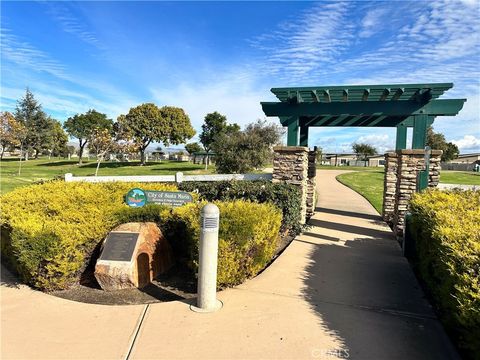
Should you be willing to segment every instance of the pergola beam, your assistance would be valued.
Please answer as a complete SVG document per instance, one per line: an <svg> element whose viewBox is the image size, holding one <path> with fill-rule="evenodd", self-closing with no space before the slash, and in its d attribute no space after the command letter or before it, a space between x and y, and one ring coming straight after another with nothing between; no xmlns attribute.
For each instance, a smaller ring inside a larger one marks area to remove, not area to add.
<svg viewBox="0 0 480 360"><path fill-rule="evenodd" d="M362 115L362 116L379 114L387 116L404 117L415 115L424 114L434 116L454 116L461 110L466 99L444 99L442 100L433 100L427 103L420 103L416 101L409 100L403 101L361 101L341 102L319 103L306 103L292 104L281 102L261 102L262 108L266 116L277 116L281 117L285 116L292 117L325 115L338 114L348 114L353 116Z"/></svg>

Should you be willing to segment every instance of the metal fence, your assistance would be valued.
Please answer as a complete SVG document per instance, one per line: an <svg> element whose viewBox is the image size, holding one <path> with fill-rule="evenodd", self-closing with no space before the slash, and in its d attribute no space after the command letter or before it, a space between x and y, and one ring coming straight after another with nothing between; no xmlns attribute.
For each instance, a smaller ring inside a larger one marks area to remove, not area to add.
<svg viewBox="0 0 480 360"><path fill-rule="evenodd" d="M176 183L192 181L217 181L240 180L248 181L261 180L266 180L270 181L272 178L272 174L222 174L200 175L185 175L179 171L174 175L150 175L128 176L74 176L70 173L65 174L65 182L87 182L91 183L110 182L176 182Z"/></svg>

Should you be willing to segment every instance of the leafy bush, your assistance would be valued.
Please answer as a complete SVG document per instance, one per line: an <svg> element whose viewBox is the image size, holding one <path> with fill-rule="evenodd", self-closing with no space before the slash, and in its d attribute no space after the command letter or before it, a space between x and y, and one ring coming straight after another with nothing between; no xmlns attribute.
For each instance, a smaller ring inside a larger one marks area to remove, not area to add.
<svg viewBox="0 0 480 360"><path fill-rule="evenodd" d="M228 202L214 202L220 209L220 218L218 266L218 284L219 288L237 285L255 275L266 266L273 257L277 249L281 222L281 212L272 204L261 204L240 200ZM150 206L142 208L125 208L117 215L122 222L137 221L157 221L172 248L178 261L182 261L194 274L198 268L198 242L200 235L200 210L207 202L187 204L181 207L168 209L164 207Z"/></svg>
<svg viewBox="0 0 480 360"><path fill-rule="evenodd" d="M447 327L457 335L459 347L474 357L480 353L480 193L472 191L452 191L448 192L434 191L426 191L413 197L411 203L413 237L415 238L416 255L414 261L418 273L427 286L435 304L440 311L440 317Z"/></svg>
<svg viewBox="0 0 480 360"><path fill-rule="evenodd" d="M95 247L118 222L113 213L125 206L123 200L128 190L134 187L141 187L148 190L177 190L175 185L135 183L104 183L100 184L78 183L66 183L59 180L42 184L19 188L2 196L2 216L0 222L2 229L2 255L10 255L8 259L26 282L36 287L48 290L66 288L73 283L88 261Z"/></svg>
<svg viewBox="0 0 480 360"><path fill-rule="evenodd" d="M140 208L130 208L123 204L123 197L130 188L139 187L149 190L176 190L176 186L163 184L115 183L92 184L84 183L67 183L58 181L21 188L2 196L2 255L6 256L27 283L44 290L64 289L77 282L98 245L113 228L121 223L133 221L153 221L158 223L171 245L178 260L190 268L193 274L197 269L198 242L200 231L199 215L204 202L187 204L177 208L153 205ZM281 221L281 212L272 204L260 204L240 200L229 202L216 202L220 209L219 259L218 282L220 287L235 285L256 274L268 264L276 250Z"/></svg>
<svg viewBox="0 0 480 360"><path fill-rule="evenodd" d="M280 183L274 183L267 181L222 181L220 182L184 182L179 184L179 189L190 192L198 192L201 199L209 201L221 200L223 201L239 199L249 200L254 202L263 203L269 202L281 209L283 217L282 224L282 232L289 231L295 235L301 231L302 227L300 223L301 205L301 197L298 187L290 184Z"/></svg>

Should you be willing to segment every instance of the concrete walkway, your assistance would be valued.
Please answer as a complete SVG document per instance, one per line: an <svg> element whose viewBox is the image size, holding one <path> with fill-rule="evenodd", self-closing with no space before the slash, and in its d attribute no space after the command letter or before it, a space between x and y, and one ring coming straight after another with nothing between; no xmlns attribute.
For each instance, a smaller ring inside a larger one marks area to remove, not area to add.
<svg viewBox="0 0 480 360"><path fill-rule="evenodd" d="M219 297L224 303L223 310L212 314L199 314L190 311L187 302L173 302L139 306L107 306L76 303L47 295L17 284L7 276L1 283L1 359L279 359L456 359L457 355L423 295L391 232L368 202L359 195L334 180L339 171L318 171L319 210L311 220L311 228L296 239L272 265L257 277L236 288L220 292Z"/></svg>

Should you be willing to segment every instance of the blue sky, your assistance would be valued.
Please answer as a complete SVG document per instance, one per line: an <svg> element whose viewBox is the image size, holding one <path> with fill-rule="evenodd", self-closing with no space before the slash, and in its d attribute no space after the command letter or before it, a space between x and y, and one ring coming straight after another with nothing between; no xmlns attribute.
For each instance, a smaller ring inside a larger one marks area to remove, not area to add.
<svg viewBox="0 0 480 360"><path fill-rule="evenodd" d="M93 108L106 113L114 119L136 105L145 102L183 107L187 112L198 132L206 113L216 111L226 114L229 120L243 125L264 117L259 102L276 100L268 89L272 87L353 84L451 82L456 85L443 98L461 97L468 98L464 108L456 118L437 118L433 127L459 146L462 152L480 152L480 4L478 0L453 1L305 2L19 2L2 1L1 6L1 110L12 110L28 85L47 112L62 122L72 115ZM395 137L394 130L385 128L316 128L310 132L309 145L319 145L326 151L350 152L353 141L369 142L382 151L393 148Z"/></svg>

